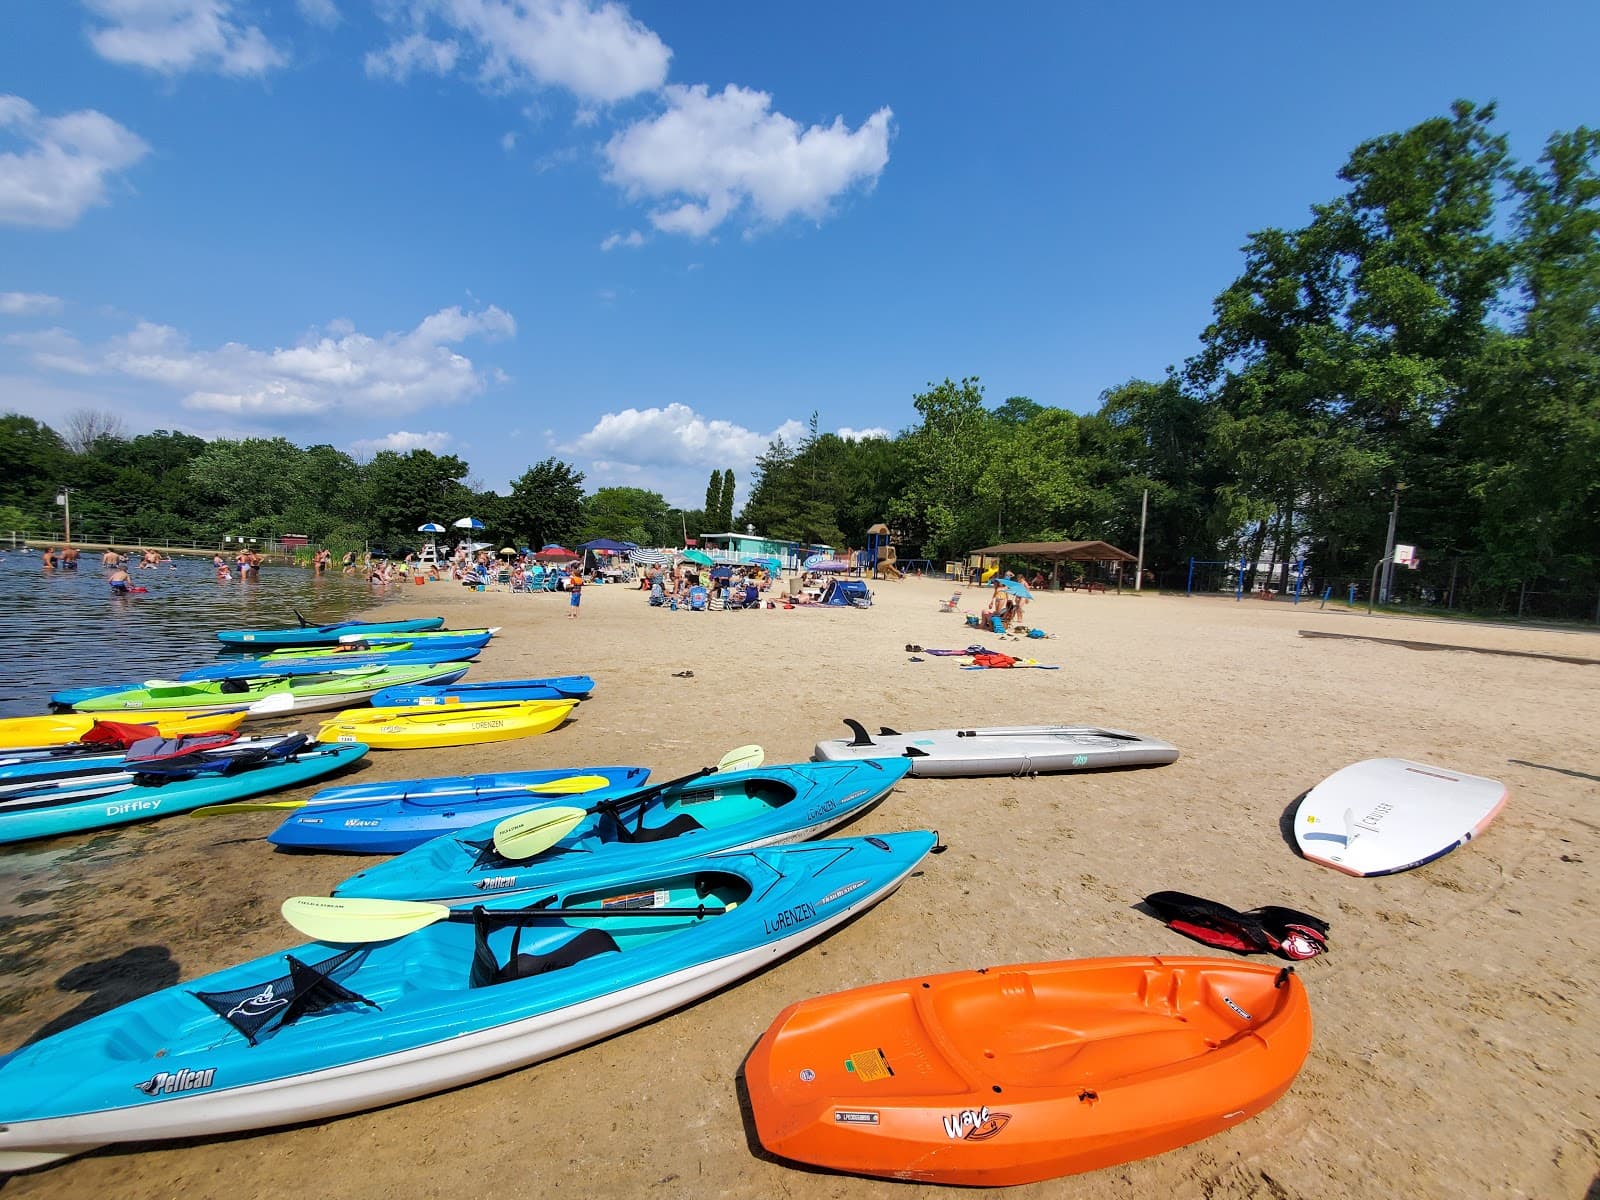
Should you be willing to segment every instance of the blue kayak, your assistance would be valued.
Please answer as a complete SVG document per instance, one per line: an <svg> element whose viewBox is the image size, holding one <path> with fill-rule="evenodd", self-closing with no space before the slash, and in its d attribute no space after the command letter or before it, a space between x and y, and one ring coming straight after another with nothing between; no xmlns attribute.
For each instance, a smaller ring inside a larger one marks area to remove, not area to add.
<svg viewBox="0 0 1600 1200"><path fill-rule="evenodd" d="M446 686L408 685L387 688L373 697L374 707L422 706L455 703L575 698L587 698L594 688L594 680L585 674L530 679L458 683Z"/></svg>
<svg viewBox="0 0 1600 1200"><path fill-rule="evenodd" d="M352 634L421 632L440 629L444 623L443 617L389 621L367 621L353 620L324 625L266 629L223 630L216 634L219 641L228 646L284 646L335 645Z"/></svg>
<svg viewBox="0 0 1600 1200"><path fill-rule="evenodd" d="M935 846L936 834L918 831L690 858L656 873L602 874L549 898L546 907L517 906L493 899L471 909L312 897L284 904L302 926L360 927L337 943L310 942L144 996L0 1058L0 1172L33 1168L110 1143L198 1137L321 1119L438 1092L577 1049L712 994L816 940L889 896Z"/></svg>
<svg viewBox="0 0 1600 1200"><path fill-rule="evenodd" d="M883 759L850 764L808 763L702 774L585 804L587 797L549 800L527 815L533 817L559 806L586 809L581 822L546 849L525 860L507 859L495 851L494 834L498 820L490 820L451 836L437 838L350 877L334 889L334 896L421 900L458 904L536 890L541 893L602 870L650 872L674 860L707 853L800 841L819 835L862 814L885 797L911 766L908 759Z"/></svg>
<svg viewBox="0 0 1600 1200"><path fill-rule="evenodd" d="M254 737L240 737L230 734L213 735L203 734L172 739L150 738L151 747L137 743L125 749L101 746L84 748L86 752L21 759L0 758L0 797L20 785L108 773L134 773L140 758L149 755L156 746L170 747L169 753L180 752L202 756L224 754L239 750L270 747L282 741L285 735Z"/></svg>
<svg viewBox="0 0 1600 1200"><path fill-rule="evenodd" d="M228 770L203 770L187 776L138 774L58 785L45 782L36 790L10 792L0 799L0 844L106 827L189 811L202 806L225 803L307 783L346 766L368 752L365 744L306 745L301 737L302 747L286 758L271 751L250 763L237 762Z"/></svg>
<svg viewBox="0 0 1600 1200"><path fill-rule="evenodd" d="M184 682L218 681L228 679L271 678L325 674L357 667L375 666L384 667L472 661L481 653L486 638L473 644L432 643L412 649L366 654L354 652L303 658L240 658L212 663L184 671L175 677Z"/></svg>
<svg viewBox="0 0 1600 1200"><path fill-rule="evenodd" d="M266 840L276 845L296 849L375 854L399 854L438 836L519 813L544 801L589 804L610 794L636 790L648 780L650 768L630 766L588 767L536 770L347 785L323 790L311 797L305 807L287 818ZM559 781L584 776L605 777L606 786L575 794L561 794Z"/></svg>

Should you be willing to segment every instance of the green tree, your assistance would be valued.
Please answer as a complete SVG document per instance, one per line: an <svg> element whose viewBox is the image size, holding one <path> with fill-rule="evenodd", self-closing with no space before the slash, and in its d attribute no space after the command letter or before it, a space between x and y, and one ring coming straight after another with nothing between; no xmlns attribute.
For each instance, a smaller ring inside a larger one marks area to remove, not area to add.
<svg viewBox="0 0 1600 1200"><path fill-rule="evenodd" d="M715 511L708 507L708 515L714 511L715 515L712 519L712 523L717 525L717 532L731 531L733 520L733 512L735 488L735 479L733 469L727 468L722 472L718 492L718 501Z"/></svg>
<svg viewBox="0 0 1600 1200"><path fill-rule="evenodd" d="M52 501L57 486L77 482L67 477L72 459L60 437L48 426L32 418L15 413L0 415L0 501L17 506L30 514L29 525L38 522L45 506Z"/></svg>
<svg viewBox="0 0 1600 1200"><path fill-rule="evenodd" d="M959 556L974 547L987 544L986 535L992 531L992 509L986 511L980 492L980 480L991 448L992 428L977 377L954 383L948 379L913 398L922 421L901 440L908 465L906 491L889 503L889 519L914 539L923 556L937 559Z"/></svg>
<svg viewBox="0 0 1600 1200"><path fill-rule="evenodd" d="M630 487L611 487L598 489L584 501L582 526L578 538L584 542L599 538L633 542L642 546L674 545L680 535L677 529L672 527L669 508L664 497L653 491Z"/></svg>
<svg viewBox="0 0 1600 1200"><path fill-rule="evenodd" d="M553 542L568 546L576 540L584 519L582 484L584 475L567 464L552 457L530 467L512 483L511 493L501 503L505 532L525 539L532 548Z"/></svg>
<svg viewBox="0 0 1600 1200"><path fill-rule="evenodd" d="M709 520L715 522L722 509L723 483L723 476L721 471L715 469L710 472L705 498L703 510ZM720 526L718 531L723 531Z"/></svg>
<svg viewBox="0 0 1600 1200"><path fill-rule="evenodd" d="M463 516L484 516L472 512L474 494L464 481L468 471L467 464L456 455L438 455L424 448L405 452L381 451L361 468L359 489L355 494L366 511L365 529L369 540L388 550L411 545L417 538L417 527L431 519L447 525Z"/></svg>

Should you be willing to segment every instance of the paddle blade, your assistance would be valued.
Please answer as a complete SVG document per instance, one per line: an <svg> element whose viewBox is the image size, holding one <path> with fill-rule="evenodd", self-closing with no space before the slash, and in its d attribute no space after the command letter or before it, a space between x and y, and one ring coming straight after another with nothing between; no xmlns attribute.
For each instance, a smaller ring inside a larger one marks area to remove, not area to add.
<svg viewBox="0 0 1600 1200"><path fill-rule="evenodd" d="M718 772L759 768L765 761L765 752L761 746L753 744L729 750L715 766Z"/></svg>
<svg viewBox="0 0 1600 1200"><path fill-rule="evenodd" d="M451 910L445 905L408 901L301 896L288 898L280 909L284 919L298 931L317 941L340 943L358 943L384 941L410 934L448 917Z"/></svg>
<svg viewBox="0 0 1600 1200"><path fill-rule="evenodd" d="M190 811L189 816L198 818L213 817L263 811L279 811L297 809L305 806L307 802L303 800L260 800L228 803L203 807Z"/></svg>
<svg viewBox="0 0 1600 1200"><path fill-rule="evenodd" d="M611 782L607 777L596 775L577 775L526 786L527 791L538 794L579 794L611 786Z"/></svg>
<svg viewBox="0 0 1600 1200"><path fill-rule="evenodd" d="M496 851L506 858L519 861L529 859L548 849L578 826L587 814L585 810L573 807L553 806L535 809L503 819L495 828L493 838Z"/></svg>
<svg viewBox="0 0 1600 1200"><path fill-rule="evenodd" d="M247 712L253 715L259 715L277 712L286 712L292 710L295 705L295 698L291 692L280 692L254 702L247 706Z"/></svg>

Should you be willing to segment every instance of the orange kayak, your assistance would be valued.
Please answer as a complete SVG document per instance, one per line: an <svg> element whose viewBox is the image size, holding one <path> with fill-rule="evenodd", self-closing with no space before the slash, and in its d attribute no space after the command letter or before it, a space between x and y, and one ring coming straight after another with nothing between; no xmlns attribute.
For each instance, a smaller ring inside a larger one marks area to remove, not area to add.
<svg viewBox="0 0 1600 1200"><path fill-rule="evenodd" d="M1288 1089L1310 1049L1311 1014L1302 983L1289 969L1217 958L1180 956L1108 958L998 967L884 983L803 1001L785 1009L757 1043L744 1068L760 1142L775 1155L828 1168L877 1176L962 1185L1015 1185L1100 1168L1160 1153L1212 1135L1264 1110Z"/></svg>

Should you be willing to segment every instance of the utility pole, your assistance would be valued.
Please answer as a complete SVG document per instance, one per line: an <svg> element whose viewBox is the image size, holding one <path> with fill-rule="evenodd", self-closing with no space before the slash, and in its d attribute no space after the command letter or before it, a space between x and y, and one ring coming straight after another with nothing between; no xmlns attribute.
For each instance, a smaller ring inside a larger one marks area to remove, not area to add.
<svg viewBox="0 0 1600 1200"><path fill-rule="evenodd" d="M1395 486L1393 501L1389 519L1378 599L1379 604L1387 604L1389 600L1393 569L1393 554L1396 535L1397 518L1400 494L1407 485L1398 482Z"/></svg>
<svg viewBox="0 0 1600 1200"><path fill-rule="evenodd" d="M64 541L68 543L72 541L70 518L70 496L72 491L71 487L62 487L56 497L56 503L64 507Z"/></svg>
<svg viewBox="0 0 1600 1200"><path fill-rule="evenodd" d="M1142 493L1141 506L1141 518L1136 569L1135 590L1136 594L1142 590L1142 567L1144 550L1148 495L1148 489L1144 489Z"/></svg>

